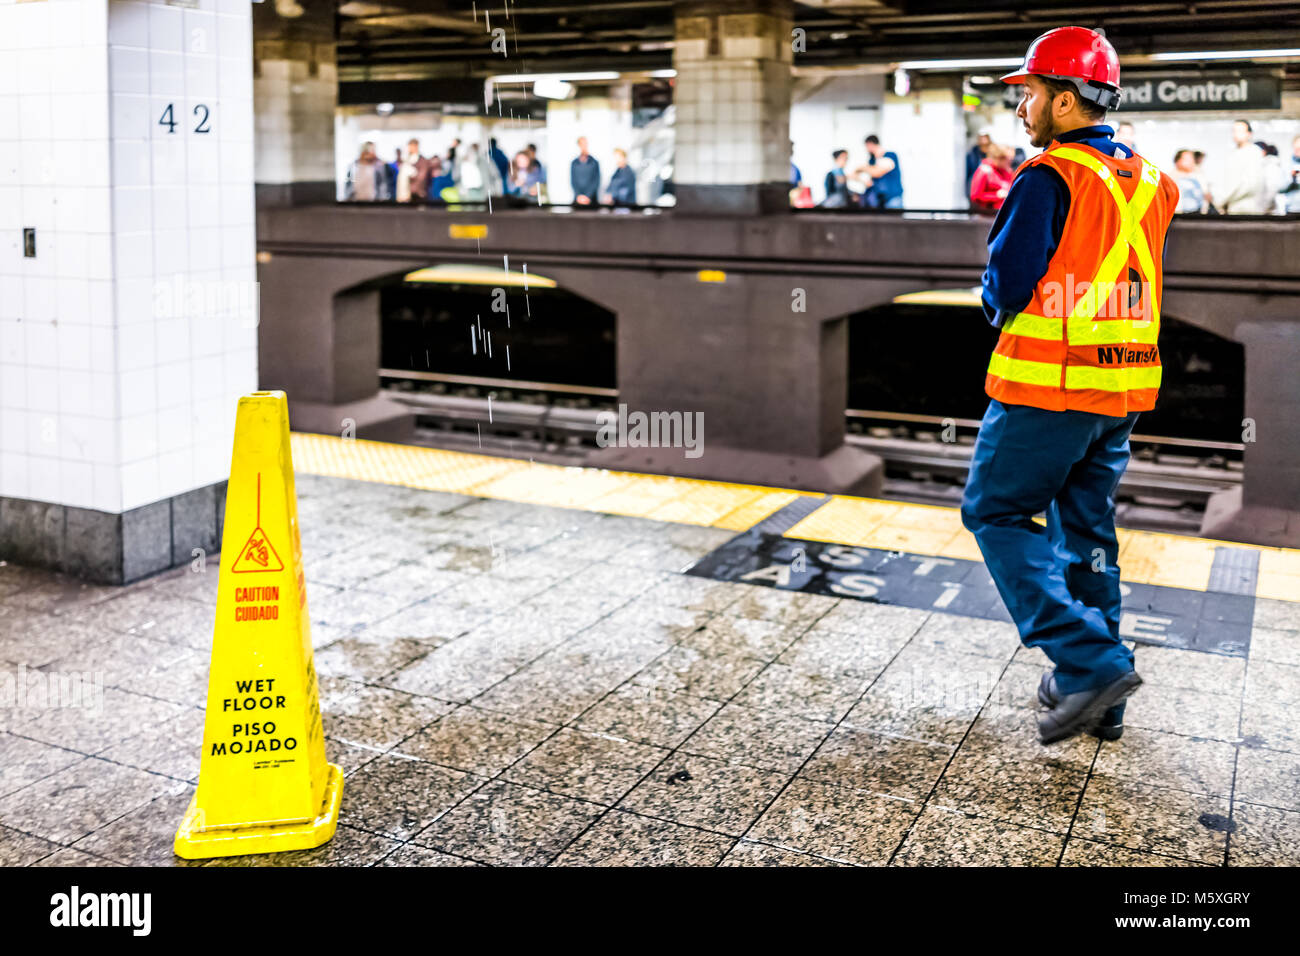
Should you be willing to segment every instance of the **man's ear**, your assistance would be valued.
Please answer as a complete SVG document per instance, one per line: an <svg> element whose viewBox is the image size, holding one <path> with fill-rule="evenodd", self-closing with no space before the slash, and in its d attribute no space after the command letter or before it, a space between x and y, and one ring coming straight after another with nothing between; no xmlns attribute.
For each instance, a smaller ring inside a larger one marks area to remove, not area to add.
<svg viewBox="0 0 1300 956"><path fill-rule="evenodd" d="M1073 108L1073 95L1068 91L1062 91L1052 96L1052 112L1053 116L1059 119L1068 115Z"/></svg>

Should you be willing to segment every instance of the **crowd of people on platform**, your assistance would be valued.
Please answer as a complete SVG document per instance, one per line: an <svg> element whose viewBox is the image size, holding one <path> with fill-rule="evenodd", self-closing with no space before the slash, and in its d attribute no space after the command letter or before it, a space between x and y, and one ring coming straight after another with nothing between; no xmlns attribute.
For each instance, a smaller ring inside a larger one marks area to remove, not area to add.
<svg viewBox="0 0 1300 956"><path fill-rule="evenodd" d="M421 152L419 140L413 137L408 143L405 151L398 149L392 162L385 162L377 156L374 141L363 143L359 156L349 167L345 188L345 198L350 201L376 201L395 200L401 202L421 201L441 197L445 189L454 189L460 199L471 200L485 197L488 183L489 169L480 154L478 144L471 144L459 158L460 139L453 139L445 155L424 156Z"/></svg>
<svg viewBox="0 0 1300 956"><path fill-rule="evenodd" d="M366 142L348 171L344 197L351 201L475 201L504 196L545 203L548 174L532 143L509 159L493 138L484 153L476 142L465 147L455 138L444 155L423 156L415 138L387 164L376 155L374 142ZM1284 161L1275 145L1254 138L1253 126L1244 118L1233 123L1233 146L1222 181L1211 184L1200 170L1206 153L1188 148L1176 150L1170 174L1180 186L1179 213L1238 214L1300 213L1300 135L1291 143L1291 155ZM847 149L833 150L832 167L825 177L823 208L903 209L903 189L900 158L873 134L864 139L867 161L851 168ZM1021 148L995 142L986 127L968 151L965 164L966 191L972 211L995 212L1001 208L1025 154ZM613 149L614 171L607 181L603 180L600 162L590 152L587 138L580 135L569 172L575 205L635 205L637 181L624 149ZM810 190L797 166L791 164L791 202L797 206L813 206ZM1134 150L1135 138L1133 124L1121 121L1115 129L1114 140Z"/></svg>
<svg viewBox="0 0 1300 956"><path fill-rule="evenodd" d="M1284 163L1276 146L1255 138L1250 122L1243 119L1233 123L1233 145L1222 182L1211 185L1201 170L1205 152L1188 148L1177 149L1173 157L1173 168L1167 170L1180 188L1179 213L1240 214L1300 213L1300 135L1293 140L1289 162ZM967 192L972 210L996 212L1002 206L1017 169L1025 158L1023 151L992 142L989 130L984 129L969 152L966 160ZM1132 123L1120 122L1115 129L1114 140L1136 152L1135 131Z"/></svg>
<svg viewBox="0 0 1300 956"><path fill-rule="evenodd" d="M385 163L377 156L374 141L363 143L359 156L348 168L344 196L346 201L449 202L483 201L488 197L511 197L540 202L546 201L547 171L538 157L536 144L529 144L510 159L492 137L485 154L476 142L463 147L459 139L454 139L445 155L422 156L418 139L411 138L405 152L398 150L393 162ZM603 189L600 162L590 154L586 136L577 138L578 154L570 165L570 181L576 205L634 205L636 201L636 176L628 164L627 152L619 147L613 150L614 170Z"/></svg>
<svg viewBox="0 0 1300 956"><path fill-rule="evenodd" d="M1221 182L1212 183L1200 172L1205 152L1188 148L1176 150L1173 169L1170 173L1180 188L1179 213L1260 214L1300 213L1300 135L1291 142L1291 154L1285 163L1276 145L1255 138L1251 123L1243 119L1233 123L1233 148L1228 154L1227 168Z"/></svg>

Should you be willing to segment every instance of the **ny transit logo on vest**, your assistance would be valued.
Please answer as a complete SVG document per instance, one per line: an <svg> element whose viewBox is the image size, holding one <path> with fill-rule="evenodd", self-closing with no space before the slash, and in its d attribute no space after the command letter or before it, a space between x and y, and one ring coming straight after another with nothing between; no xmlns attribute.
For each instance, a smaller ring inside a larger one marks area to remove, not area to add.
<svg viewBox="0 0 1300 956"><path fill-rule="evenodd" d="M1151 363L1158 361L1158 351L1156 347L1134 349L1122 346L1097 346L1097 363L1102 364L1121 364L1130 365Z"/></svg>

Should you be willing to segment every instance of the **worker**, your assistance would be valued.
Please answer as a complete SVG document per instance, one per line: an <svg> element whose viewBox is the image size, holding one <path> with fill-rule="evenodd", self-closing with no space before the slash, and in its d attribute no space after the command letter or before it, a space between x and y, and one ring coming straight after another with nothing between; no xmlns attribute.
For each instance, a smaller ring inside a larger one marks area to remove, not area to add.
<svg viewBox="0 0 1300 956"><path fill-rule="evenodd" d="M1164 240L1178 202L1179 190L1170 177L1117 141L1103 119L1120 101L1120 67L1115 49L1101 34L1079 26L1050 30L1031 43L1022 67L1002 80L1023 87L1017 112L1034 146L1046 149L1020 168L991 228L982 295L985 313L1001 333L988 367L985 389L991 399L979 431L962 505L963 524L974 536L1024 645L1041 648L1054 666L1040 682L1039 740L1046 745L1087 732L1107 740L1121 736L1124 702L1142 683L1119 632L1121 601L1113 497L1129 457L1129 437L1139 413L1153 408L1161 378L1158 338ZM1032 520L1045 511L1046 528Z"/></svg>

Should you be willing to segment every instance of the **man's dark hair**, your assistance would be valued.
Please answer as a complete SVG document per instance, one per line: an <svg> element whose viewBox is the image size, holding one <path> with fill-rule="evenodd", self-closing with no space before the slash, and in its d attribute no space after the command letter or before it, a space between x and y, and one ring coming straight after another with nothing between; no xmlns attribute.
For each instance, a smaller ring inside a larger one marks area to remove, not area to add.
<svg viewBox="0 0 1300 956"><path fill-rule="evenodd" d="M1245 125L1248 131L1253 133L1253 128L1251 124L1248 120L1244 119L1239 119L1234 121Z"/></svg>
<svg viewBox="0 0 1300 956"><path fill-rule="evenodd" d="M1045 76L1039 76L1041 80L1047 88L1052 101L1060 94L1064 92L1073 93L1079 106L1081 112L1087 119L1098 120L1105 119L1106 109L1095 103L1084 98L1075 84L1067 80L1061 80Z"/></svg>
<svg viewBox="0 0 1300 956"><path fill-rule="evenodd" d="M880 140L878 136L874 134L871 134L866 137L864 141L866 143L874 145L880 145Z"/></svg>
<svg viewBox="0 0 1300 956"><path fill-rule="evenodd" d="M838 149L833 151L832 155L833 159L838 159L842 156L847 155L847 150L843 149Z"/></svg>
<svg viewBox="0 0 1300 956"><path fill-rule="evenodd" d="M1194 152L1184 148L1176 151L1173 161L1176 165L1180 159L1183 154ZM1193 158L1195 159L1195 155Z"/></svg>

